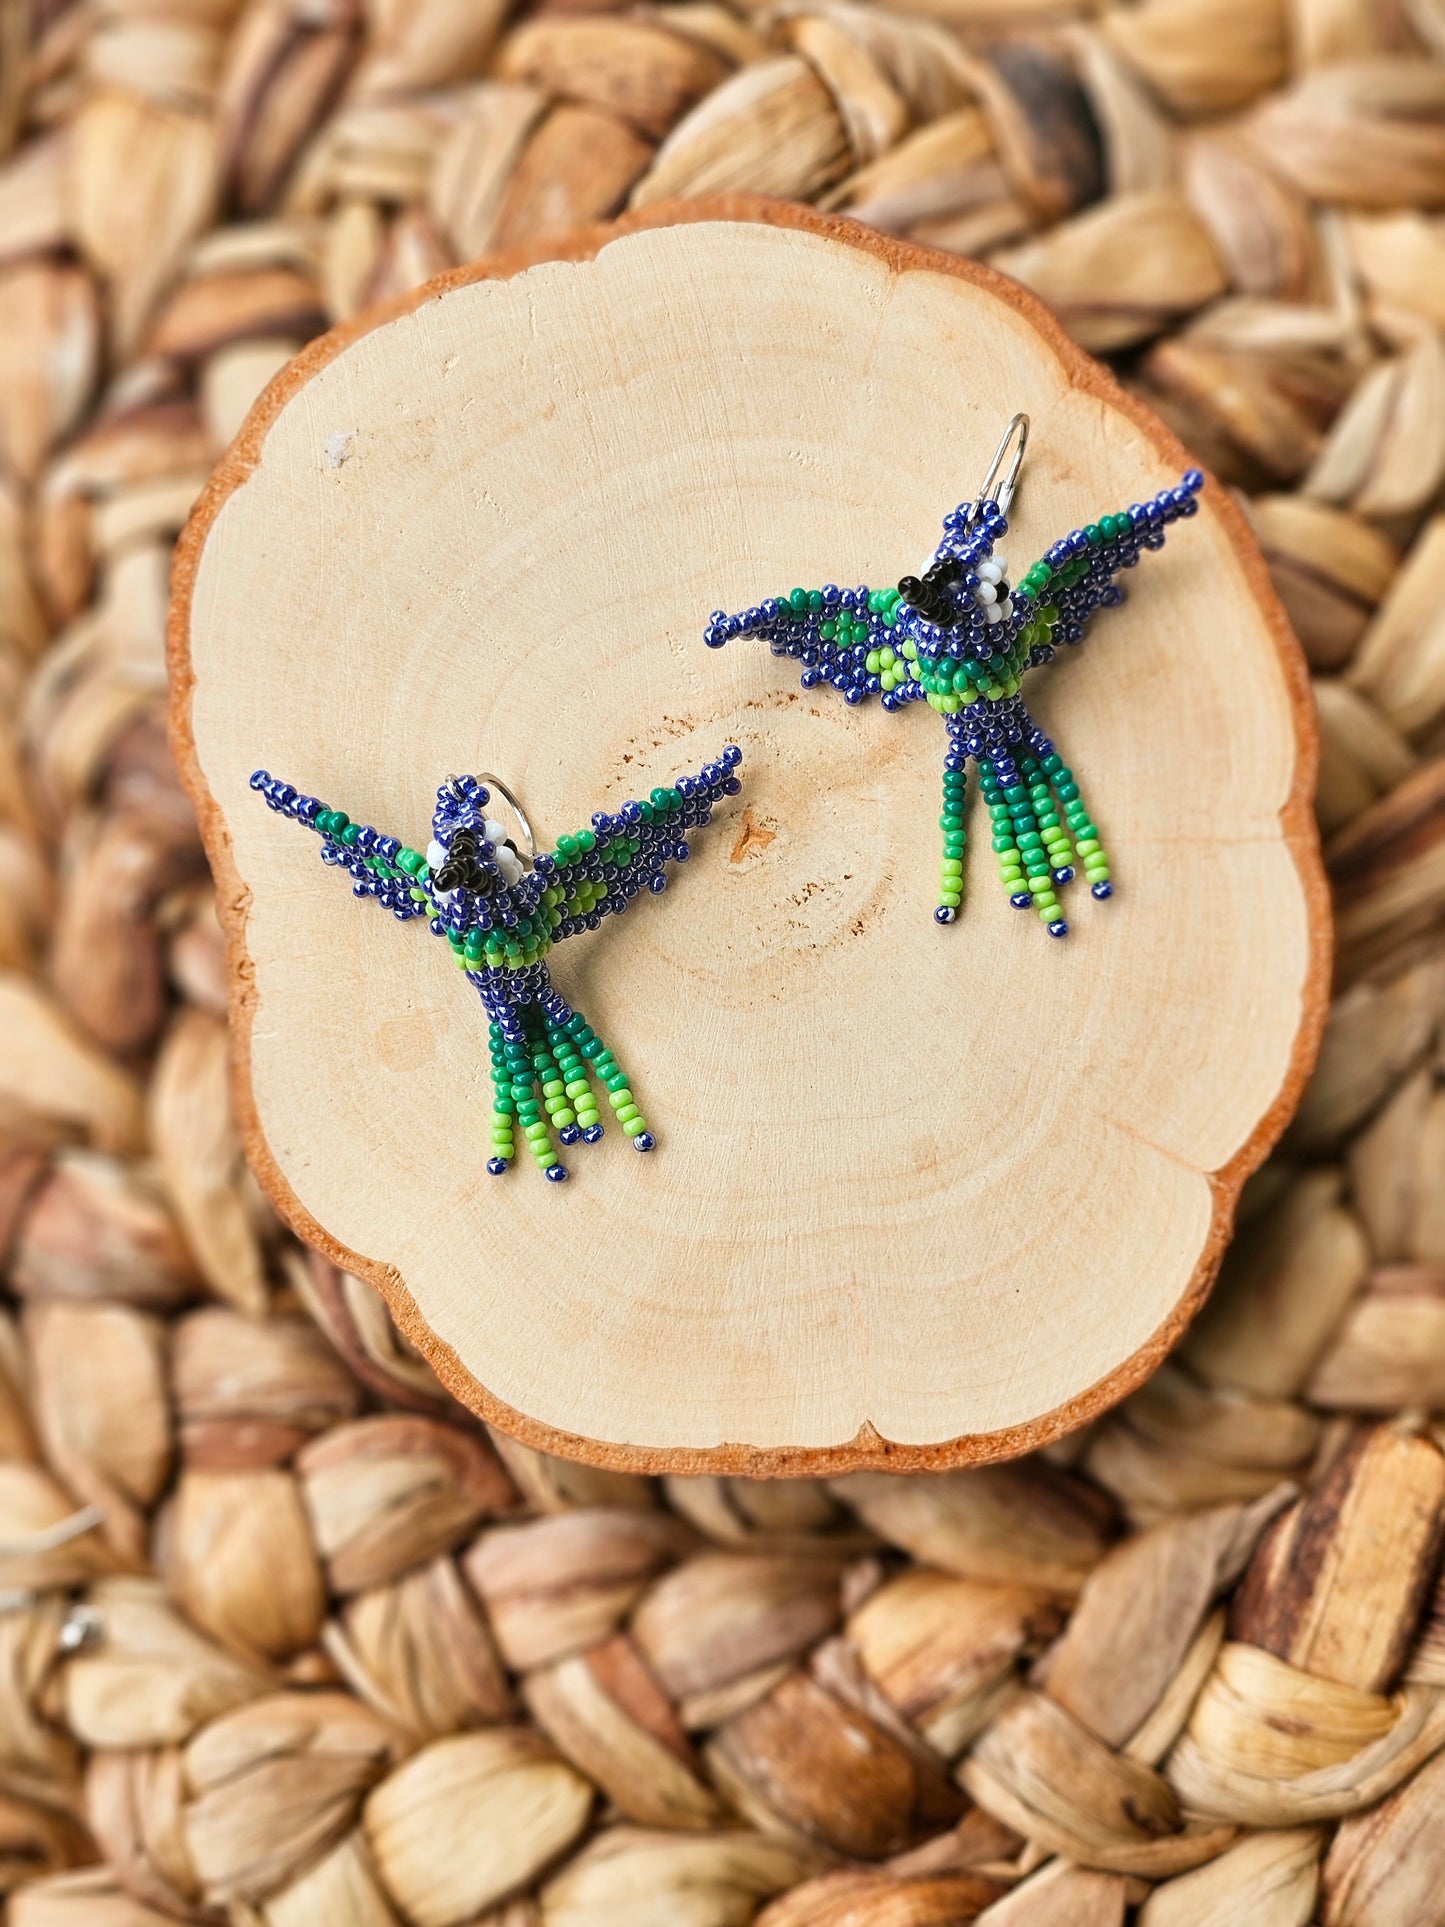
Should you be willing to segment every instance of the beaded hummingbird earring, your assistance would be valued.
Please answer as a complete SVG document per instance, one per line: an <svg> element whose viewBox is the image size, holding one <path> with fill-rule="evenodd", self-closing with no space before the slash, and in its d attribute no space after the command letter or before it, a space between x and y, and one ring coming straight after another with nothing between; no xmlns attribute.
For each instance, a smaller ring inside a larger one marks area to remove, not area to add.
<svg viewBox="0 0 1445 1927"><path fill-rule="evenodd" d="M1014 907L1036 909L1052 937L1069 933L1057 896L1081 866L1094 898L1108 898L1114 889L1108 856L1073 773L1029 714L1018 691L1026 673L1052 659L1058 644L1078 645L1093 612L1125 599L1115 575L1138 564L1142 551L1162 548L1168 524L1196 513L1203 474L1191 468L1177 487L1069 532L1010 587L1005 558L996 554L1022 463L1030 422L1020 413L1009 422L979 494L945 517L941 542L921 577L903 576L896 588L795 590L735 614L715 611L703 636L713 649L739 637L761 636L776 654L801 661L804 688L830 685L854 706L877 694L890 712L921 698L942 715L948 732L942 786L943 858L936 921L952 923L962 902L967 766L973 761L989 816L1002 880Z"/></svg>
<svg viewBox="0 0 1445 1927"><path fill-rule="evenodd" d="M516 1156L518 1134L549 1181L567 1179L551 1133L565 1146L596 1142L604 1133L592 1078L604 1088L621 1129L640 1153L654 1149L654 1139L613 1052L552 984L545 960L555 944L622 912L642 888L656 895L666 887L666 866L689 858L689 831L707 824L719 799L739 791L740 750L730 745L716 761L614 814L596 812L590 828L560 837L555 851L535 854L528 819L509 790L493 776L448 777L438 791L430 844L424 853L322 804L260 769L249 780L271 808L319 834L322 860L352 877L354 896L373 899L402 922L424 916L432 933L446 939L455 963L479 994L488 1016L494 1090L488 1171L501 1176ZM516 838L486 811L494 790L509 805L521 828Z"/></svg>

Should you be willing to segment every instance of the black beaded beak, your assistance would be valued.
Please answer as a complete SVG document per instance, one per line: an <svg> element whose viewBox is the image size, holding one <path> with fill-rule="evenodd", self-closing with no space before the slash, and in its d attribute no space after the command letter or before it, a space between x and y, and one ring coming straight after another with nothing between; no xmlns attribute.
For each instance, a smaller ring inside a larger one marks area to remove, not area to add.
<svg viewBox="0 0 1445 1927"><path fill-rule="evenodd" d="M447 860L435 874L433 887L444 892L460 887L478 894L487 894L493 886L494 877L479 864L476 831L463 827L454 834L448 847Z"/></svg>

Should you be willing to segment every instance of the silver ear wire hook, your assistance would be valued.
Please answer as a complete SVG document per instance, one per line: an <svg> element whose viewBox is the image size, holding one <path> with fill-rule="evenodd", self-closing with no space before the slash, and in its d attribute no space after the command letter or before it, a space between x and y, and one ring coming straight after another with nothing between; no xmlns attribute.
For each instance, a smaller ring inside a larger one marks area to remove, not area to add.
<svg viewBox="0 0 1445 1927"><path fill-rule="evenodd" d="M521 830L522 844L516 846L529 864L535 859L535 837L529 820L516 795L504 781L491 772L479 773L476 780L502 797L513 813ZM445 780L459 803L464 804L468 801L455 774L448 774Z"/></svg>
<svg viewBox="0 0 1445 1927"><path fill-rule="evenodd" d="M501 796L509 806L519 825L526 848L520 851L530 865L535 859L535 838L530 822L518 799L509 786L493 773L481 773L477 780Z"/></svg>
<svg viewBox="0 0 1445 1927"><path fill-rule="evenodd" d="M997 447L985 479L975 499L969 521L975 520L984 502L995 502L1003 514L1007 514L1015 492L1028 438L1030 419L1026 413L1018 412L1011 418ZM999 481L1007 459L1007 474Z"/></svg>

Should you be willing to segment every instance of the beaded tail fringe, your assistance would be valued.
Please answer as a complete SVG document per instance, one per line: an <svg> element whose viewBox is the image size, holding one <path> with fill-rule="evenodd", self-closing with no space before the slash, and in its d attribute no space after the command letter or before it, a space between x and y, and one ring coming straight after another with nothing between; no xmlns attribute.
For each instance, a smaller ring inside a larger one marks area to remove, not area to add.
<svg viewBox="0 0 1445 1927"><path fill-rule="evenodd" d="M563 1146L598 1142L604 1133L598 1101L588 1073L603 1087L621 1129L639 1151L652 1150L655 1141L632 1094L629 1082L612 1053L577 1011L561 1022L528 1005L510 1027L496 1019L489 1028L494 1092L491 1131L492 1153L487 1170L501 1176L516 1155L518 1135L548 1180L565 1180L566 1168L558 1161L553 1130Z"/></svg>
<svg viewBox="0 0 1445 1927"><path fill-rule="evenodd" d="M1093 896L1102 901L1114 894L1109 860L1072 771L1020 704L1015 707L1023 753L1000 750L977 760L980 791L990 820L992 843L1005 893L1014 909L1036 909L1050 935L1060 939L1069 933L1057 893L1083 872ZM936 922L952 923L962 904L967 752L953 729L943 777L943 852Z"/></svg>
<svg viewBox="0 0 1445 1927"><path fill-rule="evenodd" d="M1113 890L1109 859L1072 771L1028 713L1018 691L1028 673L1053 659L1059 645L1077 646L1096 610L1121 604L1126 591L1114 578L1163 545L1168 524L1195 515L1203 474L1190 469L1176 487L1074 530L1051 546L1011 588L1005 560L993 550L1009 526L997 501L963 502L944 519L942 540L922 577L905 576L891 589L797 589L737 613L714 612L702 638L710 648L750 635L767 640L774 654L801 662L804 688L833 687L854 707L876 696L890 713L922 700L942 716L948 733L942 784L942 857L936 922L952 923L963 903L968 766L975 766L1006 893L1016 908L1034 908L1052 937L1068 935L1058 893L1082 872L1095 899L1108 899Z"/></svg>

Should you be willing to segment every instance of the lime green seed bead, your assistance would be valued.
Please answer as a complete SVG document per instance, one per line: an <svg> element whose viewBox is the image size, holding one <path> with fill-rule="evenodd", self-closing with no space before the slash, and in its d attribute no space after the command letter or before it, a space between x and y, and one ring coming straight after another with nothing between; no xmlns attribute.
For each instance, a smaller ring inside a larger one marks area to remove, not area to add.
<svg viewBox="0 0 1445 1927"><path fill-rule="evenodd" d="M645 1119L640 1113L622 1122L622 1129L625 1135L630 1138L635 1138L643 1133L647 1128Z"/></svg>

